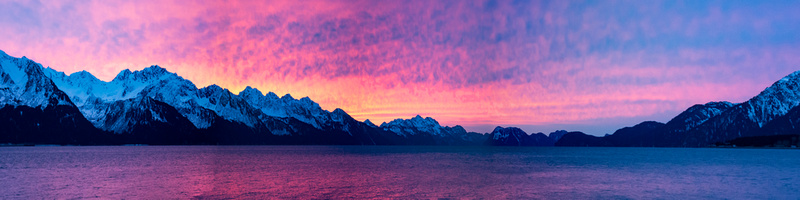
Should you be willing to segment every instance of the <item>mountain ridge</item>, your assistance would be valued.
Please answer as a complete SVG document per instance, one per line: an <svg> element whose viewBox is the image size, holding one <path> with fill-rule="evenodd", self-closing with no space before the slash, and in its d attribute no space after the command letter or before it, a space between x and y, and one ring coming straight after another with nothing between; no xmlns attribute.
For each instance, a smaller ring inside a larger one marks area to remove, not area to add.
<svg viewBox="0 0 800 200"><path fill-rule="evenodd" d="M372 144L397 144L460 145L479 144L483 142L483 135L468 133L461 126L442 127L430 117L425 119L438 126L431 129L426 124L413 127L422 130L410 137L397 132L388 131L373 124L357 121L340 108L330 111L322 109L317 103L307 97L296 99L289 94L279 97L273 92L264 93L249 86L237 94L215 84L199 88L190 81L157 65L134 71L123 69L112 81L101 81L86 70L68 74L47 68L25 58L16 58L3 53L0 77L4 81L3 106L13 106L6 115L12 123L20 123L13 120L24 117L11 115L19 105L35 108L50 106L47 94L54 93L55 104L68 106L72 111L79 111L68 115L79 117L83 125L90 124L96 130L88 131L94 134L108 136L112 141L91 141L92 144L140 143L151 144ZM35 98L20 95L43 89L50 88L51 93L41 94ZM40 86L24 88L18 82L45 82L49 87ZM24 134L30 130L18 129L9 134ZM32 142L8 139L0 142ZM63 141L67 143L88 144L80 141ZM23 74L20 69L30 69ZM41 124L38 122L22 122L26 123ZM449 135L439 135L443 131ZM406 130L410 127L399 127ZM56 123L56 127L63 125Z"/></svg>
<svg viewBox="0 0 800 200"><path fill-rule="evenodd" d="M711 102L704 104L697 104L690 107L676 116L668 122L657 127L653 126L646 127L642 126L644 122L632 127L627 127L617 130L614 134L602 137L590 136L574 136L556 145L567 146L581 145L592 146L638 146L679 147L702 147L739 138L749 138L765 136L796 134L795 127L800 121L796 110L800 104L800 71L796 71L778 80L755 96L744 102L736 104L728 102ZM781 119L782 123L772 122L776 119ZM763 127L768 124L774 124L768 127Z"/></svg>
<svg viewBox="0 0 800 200"><path fill-rule="evenodd" d="M714 102L693 105L666 123L646 121L631 127L624 127L607 136L597 137L578 132L557 131L549 134L539 133L529 134L516 127L497 127L490 133L467 132L461 125L443 126L434 119L417 115L408 119L397 119L377 125L370 120L358 121L341 109L326 110L307 96L296 100L290 93L280 97L272 92L265 93L249 85L237 94L214 84L199 88L192 82L158 65L152 65L141 70L122 70L112 81L101 81L89 72L83 71L67 74L39 64L25 57L15 58L0 50L0 118L0 124L10 128L0 131L0 143L37 143L44 142L66 144L113 144L132 143L155 144L339 144L362 145L484 145L507 146L636 146L701 147L742 137L752 137L797 134L800 121L800 71L792 73L777 81L754 97L742 103Z"/></svg>

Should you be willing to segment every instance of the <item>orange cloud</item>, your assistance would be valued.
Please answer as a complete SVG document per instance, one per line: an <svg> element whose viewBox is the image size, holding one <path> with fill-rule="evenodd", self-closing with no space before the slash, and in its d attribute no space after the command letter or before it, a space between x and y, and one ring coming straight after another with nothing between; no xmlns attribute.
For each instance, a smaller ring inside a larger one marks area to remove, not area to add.
<svg viewBox="0 0 800 200"><path fill-rule="evenodd" d="M281 94L291 93L295 97L308 96L326 109L342 108L358 119L378 122L418 115L432 116L445 125L533 125L583 123L596 119L629 118L631 124L650 119L641 118L668 113L675 114L693 104L716 100L743 101L794 69L791 65L800 63L797 49L787 45L776 45L745 47L724 43L702 43L709 38L725 38L728 32L716 32L715 22L741 28L732 31L747 32L752 24L762 28L771 26L757 15L748 15L750 11L734 6L729 13L676 13L680 9L660 8L647 4L593 5L564 1L547 2L507 1L127 1L57 1L44 4L26 1L8 1L0 4L0 48L13 55L23 55L67 73L86 70L105 80L110 80L120 71L158 64L194 82L200 87L216 84L238 92L247 85ZM740 21L723 20L727 15L740 17ZM737 44L750 42L727 38ZM696 15L703 21L684 17ZM772 33L767 29L753 34ZM626 16L638 12L643 15ZM747 22L751 18L760 23Z"/></svg>

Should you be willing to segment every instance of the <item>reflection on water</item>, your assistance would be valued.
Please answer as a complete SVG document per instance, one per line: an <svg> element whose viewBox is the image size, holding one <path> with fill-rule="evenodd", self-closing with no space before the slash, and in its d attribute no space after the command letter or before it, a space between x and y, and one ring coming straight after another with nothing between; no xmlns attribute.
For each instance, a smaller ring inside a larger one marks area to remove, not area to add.
<svg viewBox="0 0 800 200"><path fill-rule="evenodd" d="M558 148L479 147L305 146L115 146L107 147L0 147L0 199L78 198L129 199L193 198L204 199L235 198L253 199L274 198L360 198L478 198L501 199L558 198L564 199L629 198L639 199L662 198L678 199L687 198L795 198L800 196L800 151L788 149L680 149L658 148Z"/></svg>

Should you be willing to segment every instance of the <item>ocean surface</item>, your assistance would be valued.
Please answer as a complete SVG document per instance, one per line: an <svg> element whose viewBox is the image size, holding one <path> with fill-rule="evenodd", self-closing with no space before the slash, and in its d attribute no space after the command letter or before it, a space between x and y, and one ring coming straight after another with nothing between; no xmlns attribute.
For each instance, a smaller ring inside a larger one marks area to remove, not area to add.
<svg viewBox="0 0 800 200"><path fill-rule="evenodd" d="M402 199L435 199L444 198L467 199L659 199L800 199L800 150L794 149L644 148L495 147L368 146L130 146L60 147L0 147L0 199L281 199L397 198Z"/></svg>

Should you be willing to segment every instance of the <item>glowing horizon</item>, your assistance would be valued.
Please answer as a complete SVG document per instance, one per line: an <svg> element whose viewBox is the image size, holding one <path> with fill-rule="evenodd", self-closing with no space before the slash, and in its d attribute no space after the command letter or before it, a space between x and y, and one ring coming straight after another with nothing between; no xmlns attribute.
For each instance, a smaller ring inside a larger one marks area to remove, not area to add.
<svg viewBox="0 0 800 200"><path fill-rule="evenodd" d="M137 70L156 64L193 82L199 87L216 84L236 94L247 86L279 95L290 94L295 98L308 96L327 110L341 108L360 121L368 119L377 124L399 118L407 119L416 115L429 116L446 126L462 125L470 131L489 132L493 126L518 126L529 132L550 132L560 128L600 135L644 121L666 121L692 105L715 101L743 102L782 77L800 69L800 37L800 14L790 8L799 6L765 2L664 1L655 2L487 1L395 1L389 2L357 1L235 1L202 3L182 1L12 1L0 2L0 49L13 56L23 56L67 74L84 70L107 82L124 69Z"/></svg>

